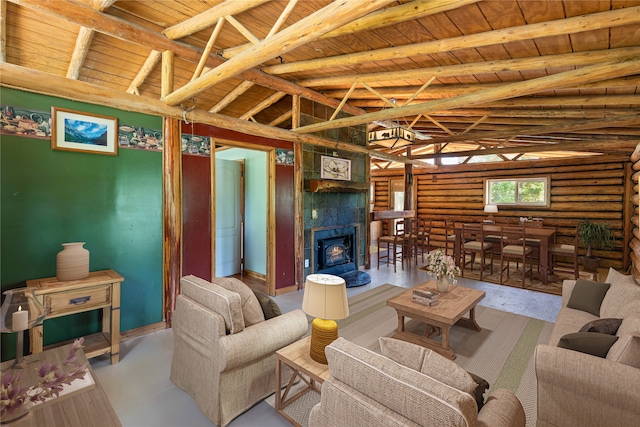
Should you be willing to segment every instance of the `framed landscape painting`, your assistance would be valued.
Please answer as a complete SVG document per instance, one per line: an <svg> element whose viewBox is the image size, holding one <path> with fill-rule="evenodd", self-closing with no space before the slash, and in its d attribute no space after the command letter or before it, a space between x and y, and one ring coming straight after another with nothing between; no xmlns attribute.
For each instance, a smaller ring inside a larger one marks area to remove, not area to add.
<svg viewBox="0 0 640 427"><path fill-rule="evenodd" d="M117 140L118 134L118 122L117 118L52 107L52 122L51 143L54 150L72 151L110 155L118 155L118 146Z"/></svg>

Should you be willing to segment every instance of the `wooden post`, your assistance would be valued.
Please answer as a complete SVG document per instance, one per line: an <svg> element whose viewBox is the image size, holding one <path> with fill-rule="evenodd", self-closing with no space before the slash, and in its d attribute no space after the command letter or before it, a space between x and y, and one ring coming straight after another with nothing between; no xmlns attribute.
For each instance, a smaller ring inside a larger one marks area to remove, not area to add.
<svg viewBox="0 0 640 427"><path fill-rule="evenodd" d="M405 192L404 199L404 210L418 210L414 208L414 189L413 164L405 164L404 183ZM410 232L412 225L412 218L407 218L405 221L406 232ZM407 156L411 156L411 149L409 146L407 149Z"/></svg>
<svg viewBox="0 0 640 427"><path fill-rule="evenodd" d="M303 234L304 227L303 210L303 146L299 143L294 143L294 216L295 220L294 229L294 246L295 258L294 262L295 268L295 280L298 290L304 287L303 281L304 265L304 250ZM292 96L292 128L299 127L300 111L300 96Z"/></svg>
<svg viewBox="0 0 640 427"><path fill-rule="evenodd" d="M176 298L179 293L179 282L181 273L182 209L181 162L181 143L180 120L164 117L163 122L164 143L163 156L163 272L164 294L164 310L167 327L171 327L171 317L175 307Z"/></svg>
<svg viewBox="0 0 640 427"><path fill-rule="evenodd" d="M182 237L182 176L181 163L182 149L180 121L174 118L163 117L163 135L164 139L163 158L163 269L164 311L166 326L171 327L172 314L175 309L176 299L180 289L179 283L181 275L181 265L182 255L181 251ZM173 87L173 61L174 55L170 52L164 52L163 57L162 72L162 92L170 92Z"/></svg>
<svg viewBox="0 0 640 427"><path fill-rule="evenodd" d="M371 189L371 157L367 156L365 164L365 181L368 185L366 193L366 201L365 224L365 230L364 230L366 238L364 251L365 255L364 266L367 269L371 268L370 252L371 242L371 216L369 213L371 209L371 202L372 198Z"/></svg>

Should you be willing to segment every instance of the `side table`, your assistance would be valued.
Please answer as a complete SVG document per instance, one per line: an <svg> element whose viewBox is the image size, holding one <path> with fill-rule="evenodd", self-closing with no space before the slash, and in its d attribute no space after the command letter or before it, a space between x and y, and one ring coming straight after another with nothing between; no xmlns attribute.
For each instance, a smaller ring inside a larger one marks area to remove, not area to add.
<svg viewBox="0 0 640 427"><path fill-rule="evenodd" d="M28 280L26 286L34 288L35 295L48 311L47 319L59 317L98 309L102 309L102 332L85 337L84 352L87 358L95 357L110 352L111 364L117 364L119 359L120 321L120 284L125 279L113 270L90 272L88 278L70 281L58 281L56 277L40 279ZM43 351L43 324L30 329L30 347L31 353L38 353Z"/></svg>
<svg viewBox="0 0 640 427"><path fill-rule="evenodd" d="M297 422L287 415L282 409L288 405L310 391L320 392L320 386L329 376L329 370L328 366L314 361L310 356L310 335L281 349L276 352L276 372L275 409L279 414L285 418L295 426L301 426ZM294 371L284 391L282 391L281 377L282 367L283 363ZM304 382L307 386L294 395L288 396L289 393L297 378Z"/></svg>

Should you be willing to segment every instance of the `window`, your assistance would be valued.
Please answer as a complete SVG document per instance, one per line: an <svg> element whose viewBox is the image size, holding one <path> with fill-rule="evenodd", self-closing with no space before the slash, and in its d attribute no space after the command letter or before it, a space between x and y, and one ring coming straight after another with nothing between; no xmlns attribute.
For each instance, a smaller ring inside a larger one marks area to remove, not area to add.
<svg viewBox="0 0 640 427"><path fill-rule="evenodd" d="M529 178L487 179L485 187L485 198L486 204L494 204L502 206L549 206L549 177L531 177Z"/></svg>

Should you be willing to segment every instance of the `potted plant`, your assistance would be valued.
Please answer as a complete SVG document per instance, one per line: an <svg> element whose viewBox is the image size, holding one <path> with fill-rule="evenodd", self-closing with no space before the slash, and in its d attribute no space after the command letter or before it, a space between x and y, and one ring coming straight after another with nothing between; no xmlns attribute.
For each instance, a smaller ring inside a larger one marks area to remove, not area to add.
<svg viewBox="0 0 640 427"><path fill-rule="evenodd" d="M596 223L585 218L580 225L579 233L578 237L580 242L587 250L586 255L582 257L582 261L585 271L596 272L601 259L592 255L592 248L611 249L615 247L615 237L612 232L610 224L606 223Z"/></svg>

